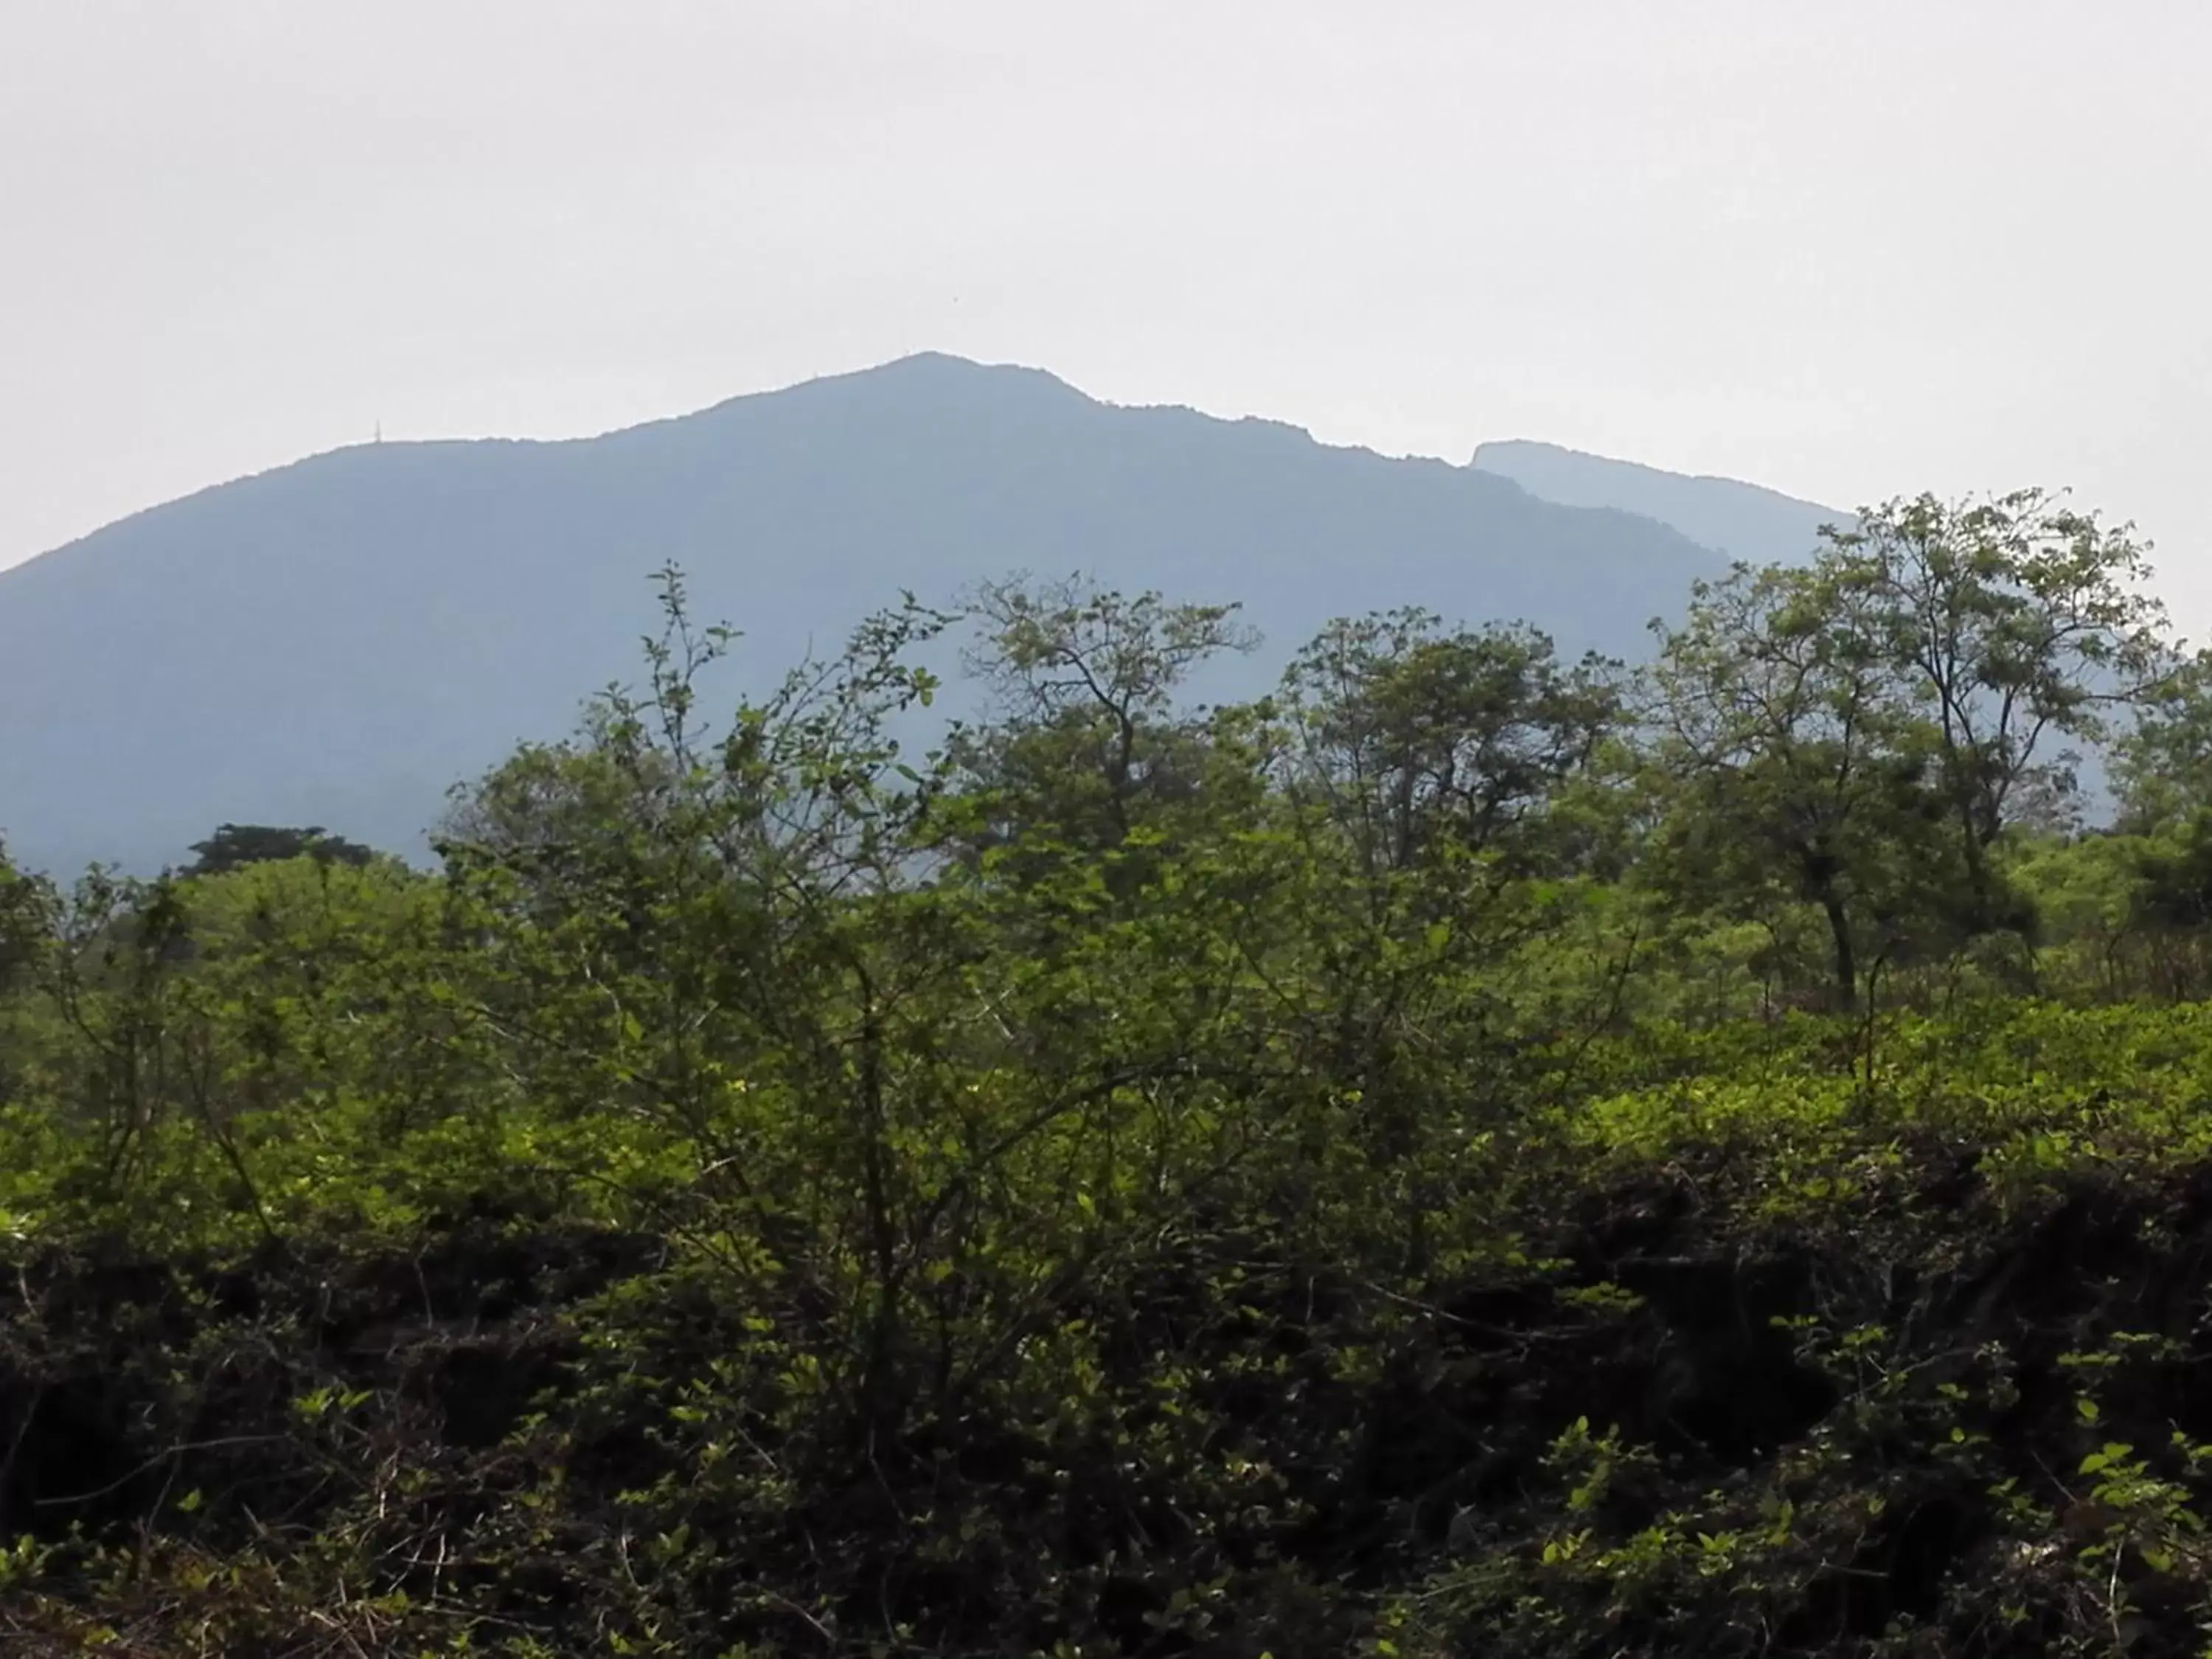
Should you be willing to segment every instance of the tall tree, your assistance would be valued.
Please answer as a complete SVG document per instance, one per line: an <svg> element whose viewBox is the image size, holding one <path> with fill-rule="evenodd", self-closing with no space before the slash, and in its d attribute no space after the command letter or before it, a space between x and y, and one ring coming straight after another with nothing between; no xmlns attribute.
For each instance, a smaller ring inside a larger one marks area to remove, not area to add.
<svg viewBox="0 0 2212 1659"><path fill-rule="evenodd" d="M1843 1006L1856 1001L1866 966L1977 933L2029 928L2033 919L2006 883L1994 852L2008 828L2063 816L2077 792L2075 748L2108 737L2112 711L2141 699L2169 670L2160 605L2143 591L2146 552L2132 536L2035 492L1949 504L1928 495L1865 511L1852 528L1825 531L1826 544L1808 567L1739 568L1724 581L1699 585L1681 626L1662 629L1655 706L1662 771L1676 789L1668 858L1652 869L1736 908L1779 890L1819 907L1830 935L1832 990Z"/></svg>
<svg viewBox="0 0 2212 1659"><path fill-rule="evenodd" d="M1326 801L1369 870L1414 868L1444 844L1467 853L1510 852L1523 864L1541 858L1542 822L1562 787L1583 771L1622 719L1621 665L1592 656L1571 666L1558 662L1552 640L1535 629L1517 626L1447 629L1437 616L1417 608L1334 621L1299 653L1285 680L1284 702L1294 715L1288 778L1291 788Z"/></svg>
<svg viewBox="0 0 2212 1659"><path fill-rule="evenodd" d="M2178 662L2138 703L2132 724L2115 744L2113 778L2118 795L2123 828L2139 832L2153 831L2212 813L2212 651L2201 651Z"/></svg>
<svg viewBox="0 0 2212 1659"><path fill-rule="evenodd" d="M27 968L52 929L52 891L44 881L18 870L8 857L4 843L0 842L0 993L4 993L14 980Z"/></svg>
<svg viewBox="0 0 2212 1659"><path fill-rule="evenodd" d="M379 856L374 848L327 833L321 826L295 827L226 823L220 825L210 837L192 846L197 859L180 873L195 877L219 875L258 863L284 860L304 856L327 862L364 866Z"/></svg>
<svg viewBox="0 0 2212 1659"><path fill-rule="evenodd" d="M1936 740L1936 775L1974 901L1988 908L1998 902L1988 850L2033 801L2045 808L2075 794L2078 745L2098 744L2112 735L2111 714L2146 696L2172 670L2162 605L2147 592L2148 550L2128 526L2109 527L2045 491L2026 490L1996 498L1948 503L1927 495L1866 511L1850 530L1832 531L1819 565L1830 587L1869 617L1895 699L1925 718Z"/></svg>
<svg viewBox="0 0 2212 1659"><path fill-rule="evenodd" d="M978 634L964 654L965 667L991 690L994 718L957 735L953 747L980 818L973 831L985 845L1048 830L1070 845L1094 850L1122 845L1140 828L1158 829L1162 815L1205 789L1212 720L1180 702L1191 676L1214 656L1254 649L1258 636L1237 623L1233 605L1171 605L1154 592L1129 596L1075 579L1043 584L1019 578L982 585L969 596L969 613Z"/></svg>
<svg viewBox="0 0 2212 1659"><path fill-rule="evenodd" d="M1827 930L1832 994L1841 1006L1855 1003L1869 956L1902 917L1931 854L1929 775L1937 739L1899 691L1882 617L1861 587L1838 583L1824 568L1739 567L1724 580L1698 584L1682 624L1658 629L1660 650L1652 677L1656 757L1669 807L1646 872L1680 896L1743 915L1762 916L1776 898L1817 906Z"/></svg>

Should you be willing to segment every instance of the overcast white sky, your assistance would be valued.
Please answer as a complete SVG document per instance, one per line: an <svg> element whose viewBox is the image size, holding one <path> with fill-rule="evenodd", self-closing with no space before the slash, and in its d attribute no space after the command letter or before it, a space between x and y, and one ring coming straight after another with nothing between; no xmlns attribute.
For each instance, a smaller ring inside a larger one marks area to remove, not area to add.
<svg viewBox="0 0 2212 1659"><path fill-rule="evenodd" d="M1097 396L1281 417L1333 441L1462 459L1482 438L1531 435L1677 468L1739 475L1845 507L1894 493L2061 484L2154 536L2168 595L2191 635L2212 634L2212 3L2185 0L0 0L0 566L199 486L365 437L593 432L927 348L1047 367Z"/></svg>

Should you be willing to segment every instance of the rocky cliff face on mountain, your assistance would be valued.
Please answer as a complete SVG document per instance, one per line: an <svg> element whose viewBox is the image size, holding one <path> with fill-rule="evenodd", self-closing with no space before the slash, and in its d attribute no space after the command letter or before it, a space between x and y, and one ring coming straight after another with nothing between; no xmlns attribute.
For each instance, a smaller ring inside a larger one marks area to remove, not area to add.
<svg viewBox="0 0 2212 1659"><path fill-rule="evenodd" d="M1230 691L1259 690L1294 647L1329 617L1416 602L1456 619L1527 619L1553 632L1563 648L1633 653L1693 577L1718 568L1700 481L1674 480L1667 493L1592 489L1525 447L1488 447L1471 467L1326 447L1285 424L1101 404L1046 374L927 355L584 441L384 443L332 452L143 513L0 575L0 833L21 859L56 870L100 858L147 869L179 860L218 822L313 823L393 848L417 850L448 786L500 759L519 739L560 737L593 690L636 672L638 637L656 623L650 574L668 561L687 568L697 612L746 635L727 684L764 683L904 590L944 604L971 581L1021 568L1201 600L1240 600L1268 642Z"/></svg>

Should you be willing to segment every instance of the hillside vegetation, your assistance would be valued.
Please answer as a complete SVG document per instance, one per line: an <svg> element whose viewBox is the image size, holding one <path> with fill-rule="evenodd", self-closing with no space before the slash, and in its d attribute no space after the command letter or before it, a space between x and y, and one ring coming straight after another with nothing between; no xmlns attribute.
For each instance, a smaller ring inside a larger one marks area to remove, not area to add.
<svg viewBox="0 0 2212 1659"><path fill-rule="evenodd" d="M454 800L430 872L325 834L229 824L162 879L0 878L0 1645L21 1656L1442 1656L2198 1654L2212 1622L2212 678L2168 640L2129 535L2028 495L1871 509L1806 565L1742 568L1698 588L1644 672L1559 655L1539 633L1391 611L1331 624L1263 701L1194 707L1193 676L1249 642L1232 609L1018 580L978 587L957 620L907 603L726 719L699 700L698 675L735 640L695 620L673 571L640 693L605 696L572 741L523 750ZM939 687L916 664L956 637L990 712L922 754L894 738ZM2085 828L2069 782L2077 752L2116 781L2111 821Z"/></svg>

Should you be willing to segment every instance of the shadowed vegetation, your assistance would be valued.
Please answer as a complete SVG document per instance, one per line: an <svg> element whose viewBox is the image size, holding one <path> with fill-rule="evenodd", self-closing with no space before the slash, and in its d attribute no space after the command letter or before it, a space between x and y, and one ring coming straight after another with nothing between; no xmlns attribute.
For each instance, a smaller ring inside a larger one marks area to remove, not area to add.
<svg viewBox="0 0 2212 1659"><path fill-rule="evenodd" d="M1248 639L1233 609L1018 580L978 589L957 617L905 603L726 719L699 706L696 677L735 637L694 623L673 572L639 690L605 696L573 741L526 750L456 799L433 872L311 831L229 826L157 882L0 877L0 1622L10 1653L167 1655L1874 1655L2196 1654L2212 1607L2212 680L2167 637L2130 537L2038 495L1870 510L1804 567L1748 568L1701 588L1644 668L1561 658L1540 633L1395 611L1331 625L1262 702L1194 707L1188 677ZM927 647L951 629L994 696L986 720L933 726Z"/></svg>

